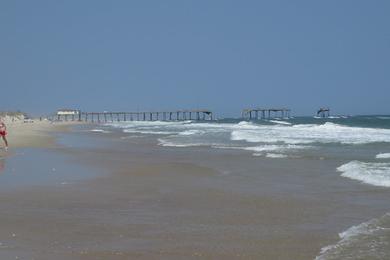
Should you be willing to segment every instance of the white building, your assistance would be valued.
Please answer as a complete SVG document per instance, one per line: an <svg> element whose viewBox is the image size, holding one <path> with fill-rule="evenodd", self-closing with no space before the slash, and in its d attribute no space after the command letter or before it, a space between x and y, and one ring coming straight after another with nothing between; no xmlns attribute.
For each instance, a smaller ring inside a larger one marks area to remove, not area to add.
<svg viewBox="0 0 390 260"><path fill-rule="evenodd" d="M57 111L57 115L60 116L66 115L64 116L71 115L71 116L74 115L72 116L78 115L80 114L80 110L68 109L60 109L58 110Z"/></svg>

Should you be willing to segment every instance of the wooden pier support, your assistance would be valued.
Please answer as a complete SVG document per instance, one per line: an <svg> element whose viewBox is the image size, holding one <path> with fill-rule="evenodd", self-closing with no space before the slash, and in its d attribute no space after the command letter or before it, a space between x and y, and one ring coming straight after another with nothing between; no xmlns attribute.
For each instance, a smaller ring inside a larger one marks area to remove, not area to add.
<svg viewBox="0 0 390 260"><path fill-rule="evenodd" d="M242 118L248 118L249 120L256 119L264 119L279 118L277 117L284 118L289 118L290 116L291 110L287 108L254 108L252 109L244 109L242 112Z"/></svg>

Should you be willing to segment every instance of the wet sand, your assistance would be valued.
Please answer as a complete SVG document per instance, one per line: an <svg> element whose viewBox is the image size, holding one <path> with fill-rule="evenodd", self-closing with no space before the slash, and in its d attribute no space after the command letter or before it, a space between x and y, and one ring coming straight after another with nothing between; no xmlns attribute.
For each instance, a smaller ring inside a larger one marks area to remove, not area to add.
<svg viewBox="0 0 390 260"><path fill-rule="evenodd" d="M123 139L116 135L109 136L97 133L92 138L90 133L64 133L76 137L71 145L51 147L44 150L64 157L63 162L56 162L58 169L66 169L68 164L88 166L88 170L99 172L96 176L70 181L68 186L50 183L18 189L0 191L0 259L107 259L314 259L321 248L338 240L337 233L354 224L382 214L387 209L386 198L390 193L384 189L355 184L344 178L333 178L339 174L331 170L339 162L285 159L277 160L249 157L242 152L213 150L205 148L177 149L156 146L154 141L145 138ZM6 169L2 174L10 174L10 169ZM86 170L74 168L82 174ZM77 140L85 140L86 145ZM31 149L26 154L35 152Z"/></svg>

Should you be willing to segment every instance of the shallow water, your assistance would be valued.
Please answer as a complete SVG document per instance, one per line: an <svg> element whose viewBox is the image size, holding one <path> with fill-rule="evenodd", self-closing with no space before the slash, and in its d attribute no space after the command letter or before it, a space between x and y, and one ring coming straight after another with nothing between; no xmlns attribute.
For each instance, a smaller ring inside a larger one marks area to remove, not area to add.
<svg viewBox="0 0 390 260"><path fill-rule="evenodd" d="M4 157L0 159L0 190L11 190L29 188L36 186L49 186L56 185L60 186L69 185L80 180L94 177L99 175L98 171L90 169L84 165L75 162L74 158L65 153L60 152L54 148L20 148L9 152L8 156Z"/></svg>
<svg viewBox="0 0 390 260"><path fill-rule="evenodd" d="M222 149L236 164L220 168L221 173L237 180L231 189L244 191L248 193L255 189L250 185L266 181L270 183L263 192L274 196L292 194L302 199L316 199L325 206L339 207L338 203L328 199L341 200L344 208L332 216L339 221L339 227L348 228L346 219L365 220L361 225L350 221L355 226L345 231L349 234L358 226L358 235L340 235L341 240L332 246L324 246L317 259L356 259L360 255L368 257L359 259L383 259L390 258L390 251L386 248L390 241L390 237L387 228L378 228L381 232L369 232L369 239L379 242L374 245L365 243L368 238L362 227L370 226L371 230L377 230L375 226L379 219L386 222L390 208L386 195L370 194L371 186L390 188L390 121L388 116L358 116L354 117L334 117L325 119L309 118L288 118L272 120L260 120L249 122L238 120L225 120L210 122L132 122L107 124L100 129L119 130L127 136L147 136L161 146L186 151L204 149ZM219 165L200 160L198 163L217 168L230 163L222 161ZM249 159L249 157L257 158L261 163L269 166L259 166L257 162ZM256 166L267 169L256 175ZM368 254L361 254L365 247L371 247ZM360 214L355 208L357 204L364 208ZM335 230L335 226L325 225L329 230ZM234 155L236 150L245 152ZM383 194L389 194L386 189ZM374 205L371 210L369 204Z"/></svg>

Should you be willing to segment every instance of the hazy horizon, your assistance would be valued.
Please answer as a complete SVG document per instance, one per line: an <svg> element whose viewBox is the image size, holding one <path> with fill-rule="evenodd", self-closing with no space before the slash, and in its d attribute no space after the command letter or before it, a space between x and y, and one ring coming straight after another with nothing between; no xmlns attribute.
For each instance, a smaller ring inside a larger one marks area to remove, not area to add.
<svg viewBox="0 0 390 260"><path fill-rule="evenodd" d="M351 1L314 1L239 1L141 1L137 2L73 1L60 2L44 1L12 1L4 2L0 11L0 32L2 36L0 43L0 82L2 98L0 102L0 110L19 110L36 115L51 113L60 108L73 108L85 111L126 111L149 110L210 109L219 117L239 117L242 109L250 107L289 107L294 115L313 116L318 108L324 106L331 107L331 114L356 115L372 114L379 115L390 114L388 98L390 94L390 34L388 29L390 5L389 1Z"/></svg>

